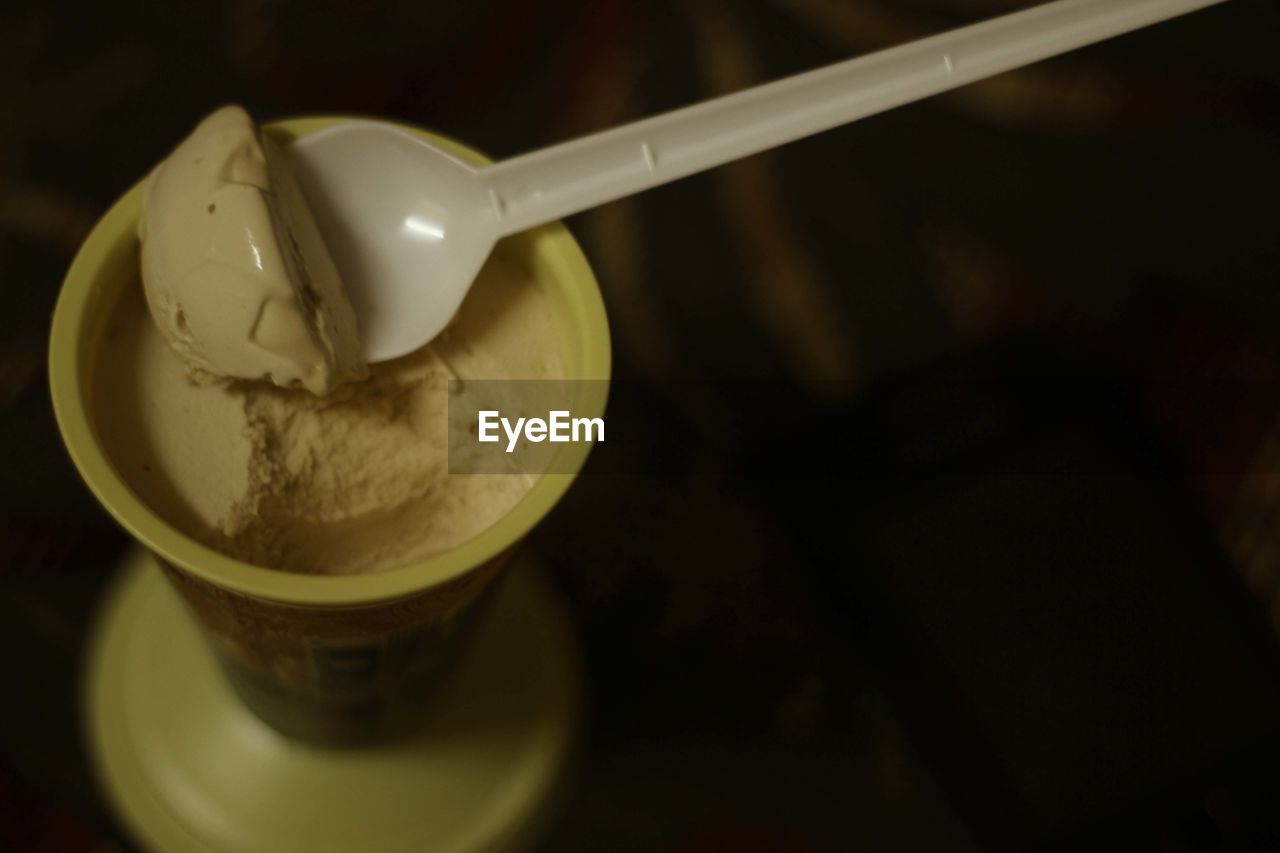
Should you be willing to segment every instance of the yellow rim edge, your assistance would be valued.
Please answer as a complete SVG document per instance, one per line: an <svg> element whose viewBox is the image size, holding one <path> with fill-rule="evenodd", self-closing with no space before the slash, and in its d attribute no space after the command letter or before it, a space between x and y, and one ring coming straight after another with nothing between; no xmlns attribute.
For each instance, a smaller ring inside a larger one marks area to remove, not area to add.
<svg viewBox="0 0 1280 853"><path fill-rule="evenodd" d="M394 570L358 576L321 576L294 574L255 566L218 553L177 530L142 503L116 473L94 435L87 406L88 328L99 293L99 276L116 254L132 250L140 200L140 183L133 186L101 218L79 250L65 278L54 313L50 339L49 374L53 409L68 452L92 492L107 510L138 541L173 564L221 587L263 599L308 606L347 606L376 603L410 595L463 574L521 539L556 505L586 461L588 445L566 444L553 464L560 473L542 475L516 507L476 537L438 556ZM551 224L515 238L531 241L532 250L560 281L571 283L564 291L569 314L558 319L567 335L579 345L572 378L604 380L584 384L574 409L591 418L604 415L611 364L611 347L606 315L598 284L579 246L562 223ZM286 119L265 125L269 130L292 137L303 136L336 123L364 119L347 115ZM407 125L400 126L473 163L489 162L483 156L453 140Z"/></svg>

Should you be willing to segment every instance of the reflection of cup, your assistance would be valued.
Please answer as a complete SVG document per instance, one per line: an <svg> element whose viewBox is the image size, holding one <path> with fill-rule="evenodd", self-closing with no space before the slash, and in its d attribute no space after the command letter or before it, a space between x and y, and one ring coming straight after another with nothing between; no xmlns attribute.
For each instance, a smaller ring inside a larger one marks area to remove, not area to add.
<svg viewBox="0 0 1280 853"><path fill-rule="evenodd" d="M438 556L399 569L359 576L320 576L292 574L250 565L213 551L173 527L137 498L109 461L92 419L92 363L109 318L128 286L137 282L138 252L135 229L140 207L140 186L135 186L104 215L83 244L66 277L54 316L50 348L50 378L53 401L63 439L85 481L108 511L157 558L167 577L184 598L240 697L266 722L294 737L333 743L366 740L409 727L425 694L455 654L483 599L521 538L555 505L585 461L588 445L566 444L554 472L541 477L511 511L474 538ZM546 298L565 338L564 360L568 377L608 380L611 350L603 305L593 274L568 231L558 223L518 235L502 243L504 257L524 267ZM603 415L607 381L575 384L574 410L592 416ZM268 125L267 132L289 141L342 119L310 117ZM423 131L407 128L471 162L484 162L476 153Z"/></svg>

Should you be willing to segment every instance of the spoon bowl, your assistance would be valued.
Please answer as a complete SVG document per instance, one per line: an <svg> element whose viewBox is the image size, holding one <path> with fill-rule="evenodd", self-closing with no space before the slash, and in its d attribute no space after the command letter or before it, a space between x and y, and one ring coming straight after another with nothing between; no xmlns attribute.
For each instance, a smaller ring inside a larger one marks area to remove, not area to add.
<svg viewBox="0 0 1280 853"><path fill-rule="evenodd" d="M410 353L437 336L453 317L496 241L490 196L476 169L446 151L389 124L363 121L335 125L293 142L297 176L339 270L357 316L359 336L368 362L388 360Z"/></svg>

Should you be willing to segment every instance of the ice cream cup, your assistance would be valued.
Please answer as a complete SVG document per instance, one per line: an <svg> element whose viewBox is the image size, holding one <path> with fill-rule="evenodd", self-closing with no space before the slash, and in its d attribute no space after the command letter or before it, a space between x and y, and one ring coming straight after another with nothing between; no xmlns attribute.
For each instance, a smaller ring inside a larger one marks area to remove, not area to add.
<svg viewBox="0 0 1280 853"><path fill-rule="evenodd" d="M93 418L92 365L108 319L127 287L138 286L138 246L135 229L140 210L140 183L129 190L98 222L75 257L63 284L52 323L49 363L52 398L62 437L78 470L99 501L124 528L154 555L169 580L182 596L238 694L259 717L288 736L325 743L361 742L410 728L421 715L421 704L457 652L482 603L519 541L558 503L585 461L589 445L566 443L557 451L563 453L512 510L473 539L425 561L374 574L343 576L293 574L240 562L207 547L175 528L135 495L106 454ZM610 372L610 341L603 303L594 275L570 233L558 222L504 240L496 251L525 268L548 299L563 336L566 374L573 379L608 380ZM573 412L589 417L603 416L608 382L574 382ZM308 117L267 124L267 132L289 141L345 119L340 117ZM409 126L412 131L475 163L485 162L482 156L448 139Z"/></svg>

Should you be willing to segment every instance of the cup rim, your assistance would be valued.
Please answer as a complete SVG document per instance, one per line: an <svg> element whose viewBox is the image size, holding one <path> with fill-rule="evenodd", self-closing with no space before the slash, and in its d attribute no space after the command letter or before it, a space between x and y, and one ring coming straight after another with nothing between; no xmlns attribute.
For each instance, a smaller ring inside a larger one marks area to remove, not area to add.
<svg viewBox="0 0 1280 853"><path fill-rule="evenodd" d="M140 207L141 180L124 193L99 220L81 246L64 278L53 316L49 347L49 380L54 413L69 455L96 499L134 538L168 563L223 589L262 599L303 606L346 606L371 604L409 596L458 578L519 542L560 500L585 462L590 445L564 444L553 466L558 473L543 473L516 506L474 537L441 554L394 569L358 575L311 575L260 567L217 552L174 527L138 499L114 467L97 438L89 413L88 344L91 314L99 297L98 279L107 259L136 239L135 229ZM579 285L565 291L569 316L560 318L582 342L577 378L601 380L581 383L585 396L581 409L593 418L604 415L611 365L611 345L602 294L587 260L567 228L557 221L520 236L533 241L532 251L557 267ZM303 136L335 123L370 120L361 116L327 115L289 118L263 124L264 129L291 137ZM491 161L455 140L410 125L388 122L441 146L455 155L480 166Z"/></svg>

